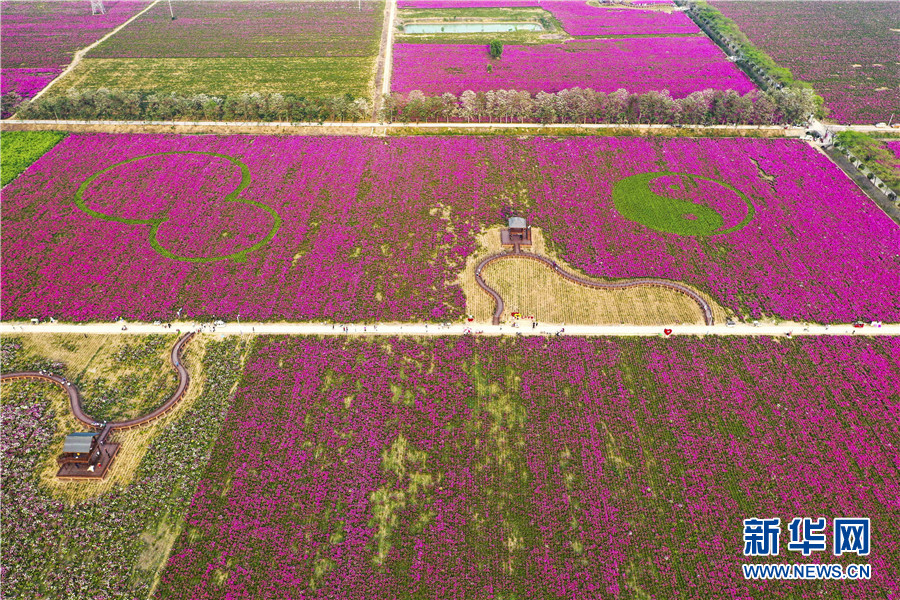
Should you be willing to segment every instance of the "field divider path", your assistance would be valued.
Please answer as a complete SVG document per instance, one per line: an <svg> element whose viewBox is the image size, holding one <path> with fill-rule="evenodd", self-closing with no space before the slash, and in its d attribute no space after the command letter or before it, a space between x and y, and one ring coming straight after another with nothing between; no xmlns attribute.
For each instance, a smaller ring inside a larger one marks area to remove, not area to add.
<svg viewBox="0 0 900 600"><path fill-rule="evenodd" d="M398 0L387 0L390 6L387 19L385 23L387 30L387 34L383 57L381 98L390 93L392 73L392 54L394 35L394 23L396 19L397 4Z"/></svg>
<svg viewBox="0 0 900 600"><path fill-rule="evenodd" d="M510 259L524 259L536 261L550 268L558 275L564 279L587 288L605 290L627 289L641 287L659 287L674 290L687 296L698 304L703 314L704 324L708 326L714 325L713 309L706 300L696 292L687 286L679 283L657 278L648 278L630 279L608 283L593 281L569 272L562 268L554 261L542 256L528 252L522 252L517 243L512 251L497 253L489 256L480 261L475 270L475 279L479 287L493 298L495 302L495 308L492 318L492 325L499 325L505 306L501 295L486 283L481 274L486 266L496 261Z"/></svg>
<svg viewBox="0 0 900 600"><path fill-rule="evenodd" d="M73 55L73 59L60 75L55 78L45 87L36 94L30 101L33 102L38 99L77 66L85 54L109 38L148 11L162 0L153 0L147 7L90 45L78 51ZM16 115L12 115L11 119L16 119Z"/></svg>
<svg viewBox="0 0 900 600"><path fill-rule="evenodd" d="M7 373L0 375L0 380L5 381L24 379L49 381L58 385L66 391L69 397L71 410L76 419L88 427L102 430L102 441L106 438L109 433L116 430L126 430L143 425L163 416L173 409L185 395L190 383L190 375L181 360L181 352L186 343L194 337L196 333L192 331L182 336L173 347L170 356L170 360L178 375L178 385L174 393L157 409L143 416L123 421L113 422L102 422L85 413L82 404L82 397L76 385L61 376L47 373L28 371Z"/></svg>
<svg viewBox="0 0 900 600"><path fill-rule="evenodd" d="M679 126L664 124L624 124L604 123L568 124L461 122L386 123L376 121L346 122L295 122L273 121L247 122L223 121L202 121L42 120L8 119L0 122L0 129L7 131L66 131L74 133L215 133L226 134L230 133L265 134L382 136L386 132L395 131L405 135L415 134L417 130L425 130L430 135L434 129L454 130L454 134L469 132L473 134L488 134L499 132L535 130L537 135L558 135L559 131L579 134L588 131L610 131L616 135L667 135L676 134L686 137L703 137L705 132L716 133L718 137L742 137L746 135L763 134L768 137L800 138L806 132L806 128L787 128L780 126L750 125L699 125ZM859 131L875 130L867 126L852 128Z"/></svg>

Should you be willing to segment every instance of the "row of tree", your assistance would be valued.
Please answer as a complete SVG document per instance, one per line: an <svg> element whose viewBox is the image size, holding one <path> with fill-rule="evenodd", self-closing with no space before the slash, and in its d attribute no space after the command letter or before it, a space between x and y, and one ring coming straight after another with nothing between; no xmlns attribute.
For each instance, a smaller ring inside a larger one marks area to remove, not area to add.
<svg viewBox="0 0 900 600"><path fill-rule="evenodd" d="M609 94L575 87L554 93L540 92L533 96L528 91L506 90L479 92L466 91L458 97L448 93L438 96L427 96L415 90L405 95L393 94L385 98L382 113L383 120L390 122L447 122L452 121L517 123L534 122L540 123L682 124L702 125L733 124L763 125L806 123L819 107L814 94L810 89L787 88L766 92L752 91L742 96L733 90L724 91L711 89L695 92L683 98L673 98L667 90L634 94L621 89Z"/></svg>
<svg viewBox="0 0 900 600"><path fill-rule="evenodd" d="M203 94L189 95L146 93L101 88L96 90L70 90L64 95L42 97L35 101L23 103L17 113L19 118L46 120L140 120L167 121L173 120L196 121L267 121L300 122L355 121L372 119L373 106L368 99L355 97L351 94L312 98L290 94L274 94L249 93L220 96Z"/></svg>
<svg viewBox="0 0 900 600"><path fill-rule="evenodd" d="M622 89L607 94L590 89L572 88L555 93L500 90L481 92L465 91L458 97L450 93L429 97L419 91L385 96L379 118L386 122L475 122L565 124L598 123L629 124L739 124L762 125L805 123L817 109L815 96L810 89L787 88L766 92L752 91L742 96L735 92L709 89L692 93L684 98L674 98L666 91L635 94ZM374 114L371 101L350 95L310 98L288 94L239 94L220 97L203 94L186 96L102 89L70 92L65 95L42 97L36 101L23 103L17 113L20 118L47 120L258 121L309 122L370 120Z"/></svg>

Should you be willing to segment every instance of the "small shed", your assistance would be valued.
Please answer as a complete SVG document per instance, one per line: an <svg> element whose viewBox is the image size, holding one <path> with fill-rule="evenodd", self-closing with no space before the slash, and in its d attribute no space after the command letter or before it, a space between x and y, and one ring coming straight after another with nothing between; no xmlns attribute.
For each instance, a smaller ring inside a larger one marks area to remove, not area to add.
<svg viewBox="0 0 900 600"><path fill-rule="evenodd" d="M65 440L63 451L65 453L84 453L89 452L93 444L94 439L98 434L95 432L77 432L68 435Z"/></svg>
<svg viewBox="0 0 900 600"><path fill-rule="evenodd" d="M508 228L501 231L501 245L518 245L531 246L531 229L524 217L516 216L511 216L508 220Z"/></svg>
<svg viewBox="0 0 900 600"><path fill-rule="evenodd" d="M97 432L76 432L68 435L65 439L62 454L58 458L59 464L76 463L88 463L92 452L96 445Z"/></svg>

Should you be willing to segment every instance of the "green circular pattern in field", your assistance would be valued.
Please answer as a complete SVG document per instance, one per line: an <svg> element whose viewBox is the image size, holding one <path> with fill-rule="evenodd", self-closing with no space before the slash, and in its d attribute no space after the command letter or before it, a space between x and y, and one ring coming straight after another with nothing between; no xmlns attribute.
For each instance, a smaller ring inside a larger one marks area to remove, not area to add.
<svg viewBox="0 0 900 600"><path fill-rule="evenodd" d="M123 223L131 225L150 225L149 243L156 252L169 259L187 262L202 263L233 259L240 262L246 260L247 254L260 249L273 239L282 224L282 219L273 208L256 201L238 198L239 194L251 183L249 168L240 160L227 155L209 152L189 151L169 151L143 155L118 162L93 174L82 182L75 194L74 200L77 207L90 216L103 220ZM269 213L273 219L273 225L261 241L231 254L198 257L180 256L163 247L158 240L157 236L160 226L167 221L169 217L141 219L116 217L94 210L87 206L84 197L85 191L98 177L121 166L153 157L168 155L204 155L224 159L239 167L241 174L240 184L231 192L225 196L224 201L250 205Z"/></svg>
<svg viewBox="0 0 900 600"><path fill-rule="evenodd" d="M630 176L616 182L612 191L613 202L618 212L625 218L639 223L649 228L660 232L691 236L703 236L718 235L736 231L746 226L755 216L755 208L747 196L732 186L719 180L686 173L664 172L649 172ZM736 224L726 228L723 216L709 205L671 197L659 195L650 189L650 182L663 176L675 176L692 182L701 181L711 182L735 193L746 204L747 214Z"/></svg>

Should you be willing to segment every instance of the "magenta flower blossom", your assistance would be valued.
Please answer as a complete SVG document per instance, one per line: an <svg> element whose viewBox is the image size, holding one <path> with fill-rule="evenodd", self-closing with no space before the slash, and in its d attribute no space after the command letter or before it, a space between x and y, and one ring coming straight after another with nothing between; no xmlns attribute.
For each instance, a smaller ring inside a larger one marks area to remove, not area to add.
<svg viewBox="0 0 900 600"><path fill-rule="evenodd" d="M542 0L398 0L398 8L418 8L429 9L452 8L489 8L512 7L537 7L542 5Z"/></svg>
<svg viewBox="0 0 900 600"><path fill-rule="evenodd" d="M30 98L35 95L61 73L63 69L37 68L4 68L0 73L0 94L16 92L23 98Z"/></svg>
<svg viewBox="0 0 900 600"><path fill-rule="evenodd" d="M101 45L92 50L88 56L92 58L180 58L211 57L224 58L322 56L375 56L378 51L378 40L383 18L381 4L368 0L330 0L326 2L308 1L254 0L253 5L231 1L202 0L179 3L174 7L177 18L172 22L166 2L158 4Z"/></svg>
<svg viewBox="0 0 900 600"><path fill-rule="evenodd" d="M891 150L900 158L900 141L889 141L885 142L885 146Z"/></svg>
<svg viewBox="0 0 900 600"><path fill-rule="evenodd" d="M661 11L626 8L622 9L592 6L583 1L549 1L541 3L541 7L551 12L562 24L566 32L575 36L614 35L652 35L675 34L699 34L701 29L683 12L666 13Z"/></svg>

